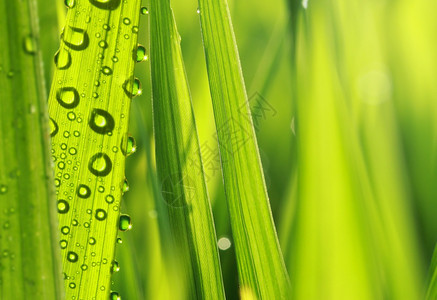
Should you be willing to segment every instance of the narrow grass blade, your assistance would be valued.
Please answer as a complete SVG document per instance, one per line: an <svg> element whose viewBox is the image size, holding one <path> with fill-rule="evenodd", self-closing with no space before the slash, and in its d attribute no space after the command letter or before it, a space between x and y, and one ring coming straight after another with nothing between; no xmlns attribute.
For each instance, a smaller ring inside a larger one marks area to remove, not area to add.
<svg viewBox="0 0 437 300"><path fill-rule="evenodd" d="M189 299L224 299L224 291L218 253L217 242L209 199L205 183L198 139L191 99L186 77L180 45L180 39L168 0L152 0L150 8L151 62L154 121L154 127L156 142L156 157L158 174L161 182L163 197L168 207L170 221L176 246L184 263L185 275L187 280Z"/></svg>
<svg viewBox="0 0 437 300"><path fill-rule="evenodd" d="M241 287L241 298L283 299L288 297L290 290L288 276L285 268L272 217L250 111L228 7L226 0L199 0L200 17L212 99L221 157L225 190L227 198L236 250Z"/></svg>
<svg viewBox="0 0 437 300"><path fill-rule="evenodd" d="M429 282L426 297L427 300L437 299L437 247L436 245L434 252L429 272Z"/></svg>
<svg viewBox="0 0 437 300"><path fill-rule="evenodd" d="M0 2L0 89L0 225L0 299L26 299L30 296L34 299L63 299L63 290L61 265L57 234L57 216L55 208L55 198L52 166L49 155L50 143L45 88L39 39L38 18L35 0L12 0Z"/></svg>
<svg viewBox="0 0 437 300"><path fill-rule="evenodd" d="M131 153L134 147L132 138L128 136L128 121L131 98L140 92L140 84L133 76L134 65L137 58L137 38L139 18L140 1L102 0L78 0L65 2L69 6L65 28L61 35L61 47L55 57L56 69L49 99L49 109L52 127L52 154L56 165L55 176L58 198L58 205L64 273L67 298L86 299L105 299L109 297L111 282L111 272L118 270L117 263L113 261L118 228L123 231L131 228L130 219L127 215L120 218L120 204L122 193L126 191L125 180L125 157Z"/></svg>

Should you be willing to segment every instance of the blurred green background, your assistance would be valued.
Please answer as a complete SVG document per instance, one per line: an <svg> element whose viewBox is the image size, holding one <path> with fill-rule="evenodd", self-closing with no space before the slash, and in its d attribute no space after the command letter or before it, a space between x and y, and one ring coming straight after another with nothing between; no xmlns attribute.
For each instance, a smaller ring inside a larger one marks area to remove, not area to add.
<svg viewBox="0 0 437 300"><path fill-rule="evenodd" d="M426 293L428 268L437 238L437 98L437 2L429 0L308 1L280 0L228 0L231 13L275 222L292 284L294 299L421 299ZM155 171L149 61L136 66L136 75L142 81L143 94L133 100L130 131L137 141L137 153L127 159L127 175L131 190L125 196L122 211L132 215L134 230L122 234L123 243L118 245L116 251L121 270L113 276L114 288L126 299L184 299L184 283L166 241L165 220L160 218L159 209L163 204ZM228 299L239 299L239 290L235 255L221 177L212 107L209 91L196 1L172 1L192 95L209 193L212 201L226 292ZM46 1L39 1L41 21L42 42L48 81L63 19L63 1L57 0L56 5L48 6ZM148 15L142 15L139 42L148 48Z"/></svg>

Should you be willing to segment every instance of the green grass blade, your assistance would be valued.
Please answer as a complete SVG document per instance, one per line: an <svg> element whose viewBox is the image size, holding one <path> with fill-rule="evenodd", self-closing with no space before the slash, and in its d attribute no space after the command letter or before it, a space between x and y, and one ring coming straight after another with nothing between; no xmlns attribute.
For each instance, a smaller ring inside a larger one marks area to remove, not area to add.
<svg viewBox="0 0 437 300"><path fill-rule="evenodd" d="M55 173L58 198L58 205L63 262L67 298L86 299L107 299L111 288L111 273L117 234L119 226L129 229L129 222L120 222L120 204L125 176L125 158L130 152L127 132L131 98L138 93L133 74L136 56L140 1L100 0L77 0L66 2L70 4L57 61L49 102L49 110L52 121L52 153L56 166Z"/></svg>
<svg viewBox="0 0 437 300"><path fill-rule="evenodd" d="M429 280L428 290L426 295L426 299L428 300L437 299L437 246L434 251L434 252L431 263L429 273Z"/></svg>
<svg viewBox="0 0 437 300"><path fill-rule="evenodd" d="M180 256L183 261L187 280L189 299L224 299L224 293L217 246L217 241L212 216L211 208L205 183L198 139L193 110L180 45L180 39L170 6L169 1L153 0L150 7L151 63L155 138L156 138L156 157L158 174L161 182L164 201L167 203L170 221L176 245L180 251Z"/></svg>
<svg viewBox="0 0 437 300"><path fill-rule="evenodd" d="M220 149L224 181L237 257L242 297L254 296L264 299L279 299L288 297L290 290L288 276L285 268L272 217L255 135L252 122L237 49L227 4L226 0L199 0L200 16L212 99Z"/></svg>
<svg viewBox="0 0 437 300"><path fill-rule="evenodd" d="M42 66L42 56L39 50L39 35L36 2L32 0L20 1L0 1L0 87L0 223L2 227L0 233L0 299L28 299L29 295L34 299L63 299L63 290L60 254L57 237L57 217L55 209L55 198L53 182L53 171L49 154L50 143L46 99L46 90Z"/></svg>

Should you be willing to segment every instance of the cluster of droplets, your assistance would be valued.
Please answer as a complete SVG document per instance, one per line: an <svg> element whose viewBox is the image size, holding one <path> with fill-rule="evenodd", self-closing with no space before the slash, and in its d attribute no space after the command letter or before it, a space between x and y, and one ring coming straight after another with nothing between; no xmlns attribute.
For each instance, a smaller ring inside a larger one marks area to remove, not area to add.
<svg viewBox="0 0 437 300"><path fill-rule="evenodd" d="M69 172L63 172L70 168L78 172L80 165L79 160L74 164L75 159L67 159L69 155L74 158L78 153L78 149L64 143L60 144L61 153L59 157L55 156L56 149L52 150L53 160L57 167L58 172L55 179L58 197L57 208L60 215L74 213L70 204L73 199L72 194L79 199L87 199L91 197L93 192L87 183L82 183L75 187L74 183L68 183L70 176ZM93 39L86 30L78 27L67 26L61 33L62 46L53 57L57 70L67 70L73 65L72 52L77 51L82 51L88 48ZM63 86L56 91L56 99L60 106L67 110L67 121L80 123L85 122L87 118L81 114L74 111L80 104L85 95L80 93L74 86ZM82 225L89 233L91 221L87 221L82 224L76 219L72 219L70 226L61 226L60 248L64 250L66 259L70 264L80 264L80 268L84 273L89 267L86 263L79 263L87 257L81 257L80 252L76 252L74 246L84 249L84 245L70 245L67 237L71 236L73 228ZM116 120L108 111L98 108L93 108L87 122L88 127L95 133L99 135L111 136L116 127ZM103 184L103 179L112 172L113 163L109 155L102 150L90 156L87 166L88 170ZM112 150L116 154L120 149L123 155L128 156L136 152L136 142L132 136L125 134L118 147L113 145ZM142 94L141 83L138 78L132 77L125 81L123 88L126 95L131 98ZM66 139L72 137L78 138L82 135L77 129L73 132L59 130L65 123L59 124L52 118L50 118L50 133L53 138L60 134ZM102 65L100 72L103 79L97 79L93 84L94 90L91 96L95 99L99 98L99 88L105 79L113 75L113 68L108 65ZM100 185L97 189L108 205L112 205L114 211L119 211L119 205L112 192L116 190L115 186L111 186L110 191L106 191L104 186ZM105 10L115 10L120 4L120 0L89 0L92 5ZM104 221L108 218L108 211L102 208L96 208L93 212L90 208L86 211L95 222ZM147 49L143 46L138 44L131 58L138 63L148 60ZM132 229L132 222L129 215L121 214L118 220L118 229L122 232ZM99 32L94 35L98 40L99 52L99 62L103 59L105 51L108 51L108 44ZM24 41L23 48L30 54L35 53L36 49L32 37L27 37ZM132 26L130 18L122 18L122 26L130 26L133 34L138 33L138 26ZM68 287L72 289L76 288L75 278L64 273L64 278L70 281ZM115 273L121 268L115 259L111 264L110 272ZM64 0L65 5L70 9L76 8L76 0ZM122 195L130 189L126 178L121 185ZM89 237L87 244L94 246L99 241L94 237ZM109 299L121 299L119 293L112 291ZM61 185L66 185L69 189L62 194L59 193ZM102 29L107 32L113 28L108 24L103 24ZM148 14L147 8L142 7L139 12L144 15ZM112 63L117 63L119 59L115 54L112 58ZM118 237L116 243L121 245L122 239ZM108 263L105 258L100 262L104 264ZM129 40L129 35L125 33L124 38ZM93 262L91 266L96 266L101 264ZM105 290L105 286L100 286L101 291ZM86 21L88 24L91 20L89 16ZM95 256L96 252L91 252L91 256ZM62 80L57 82L62 85ZM116 53L121 52L117 48ZM0 193L4 191L0 188Z"/></svg>

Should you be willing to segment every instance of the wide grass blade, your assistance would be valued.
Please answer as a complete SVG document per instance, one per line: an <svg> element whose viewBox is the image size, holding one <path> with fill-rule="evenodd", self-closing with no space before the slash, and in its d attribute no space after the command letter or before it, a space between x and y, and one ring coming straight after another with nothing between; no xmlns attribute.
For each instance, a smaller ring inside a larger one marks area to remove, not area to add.
<svg viewBox="0 0 437 300"><path fill-rule="evenodd" d="M282 299L288 297L290 290L288 276L285 268L272 217L249 106L228 7L226 0L199 0L199 8L207 66L221 158L225 188L237 256L242 298Z"/></svg>
<svg viewBox="0 0 437 300"><path fill-rule="evenodd" d="M180 45L180 39L168 0L152 0L150 7L151 64L152 78L154 125L156 144L156 155L157 169L162 188L163 199L166 203L176 246L183 264L188 290L188 299L224 299L224 291L218 254L217 243L210 204L206 187L195 120Z"/></svg>
<svg viewBox="0 0 437 300"><path fill-rule="evenodd" d="M69 7L65 27L61 35L61 47L55 58L56 67L49 102L52 130L52 154L56 165L55 176L58 198L58 205L64 273L67 298L86 299L108 299L111 287L111 272L119 270L114 259L114 253L118 229L127 231L131 226L129 216L120 217L120 204L122 193L126 191L125 176L125 157L135 149L134 141L127 133L131 98L140 92L140 84L133 76L134 65L137 60L137 40L140 6L140 1L102 0L78 0L65 2Z"/></svg>
<svg viewBox="0 0 437 300"><path fill-rule="evenodd" d="M46 90L42 65L42 56L39 50L40 45L36 1L30 0L0 1L0 86L0 225L0 299L63 299L63 290L60 254L58 243L57 220L52 166L49 153L50 142L46 100Z"/></svg>

